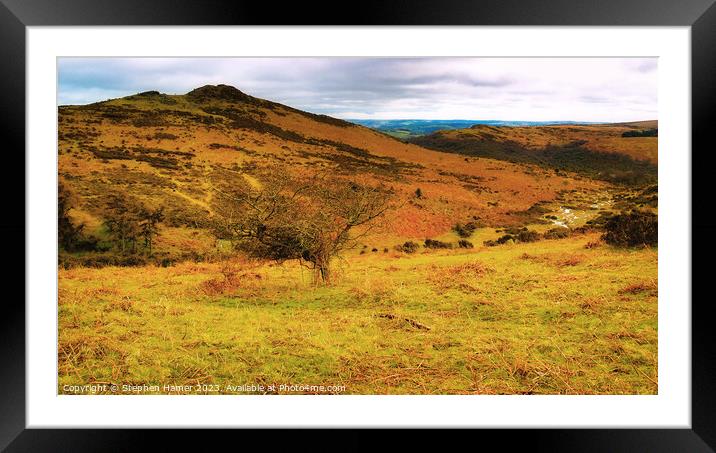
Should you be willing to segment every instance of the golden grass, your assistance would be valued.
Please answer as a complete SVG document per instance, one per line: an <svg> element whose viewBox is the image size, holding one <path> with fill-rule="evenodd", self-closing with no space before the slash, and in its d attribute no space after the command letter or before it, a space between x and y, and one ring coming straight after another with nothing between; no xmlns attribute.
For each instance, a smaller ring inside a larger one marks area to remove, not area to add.
<svg viewBox="0 0 716 453"><path fill-rule="evenodd" d="M237 393L225 387L230 384L286 384L343 385L349 394L655 394L657 390L657 250L620 250L607 246L584 249L596 234L558 240L466 250L422 251L412 255L374 253L349 255L340 267L341 278L331 287L313 287L309 273L295 264L273 265L244 262L184 263L169 267L77 269L59 270L59 393L65 386L97 382L123 384L218 384L221 393Z"/></svg>

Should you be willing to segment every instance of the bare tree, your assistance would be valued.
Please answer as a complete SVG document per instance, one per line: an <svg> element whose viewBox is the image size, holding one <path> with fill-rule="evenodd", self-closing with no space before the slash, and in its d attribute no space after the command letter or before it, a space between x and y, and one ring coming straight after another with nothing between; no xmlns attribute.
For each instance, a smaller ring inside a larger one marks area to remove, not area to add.
<svg viewBox="0 0 716 453"><path fill-rule="evenodd" d="M314 282L331 283L331 261L344 251L355 246L358 239L370 233L378 224L377 220L391 207L392 190L382 186L363 185L339 178L317 177L302 181L273 175L265 181L260 188L253 188L245 184L237 184L228 189L217 189L215 199L217 219L215 229L218 237L231 240L235 247L253 257L279 261L296 260L314 270Z"/></svg>

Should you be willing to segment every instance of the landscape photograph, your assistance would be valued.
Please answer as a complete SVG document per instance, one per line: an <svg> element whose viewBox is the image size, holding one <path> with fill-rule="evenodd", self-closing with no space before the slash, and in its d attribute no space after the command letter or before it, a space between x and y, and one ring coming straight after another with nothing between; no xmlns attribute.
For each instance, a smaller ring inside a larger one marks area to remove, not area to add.
<svg viewBox="0 0 716 453"><path fill-rule="evenodd" d="M57 155L57 184L58 292L57 309L57 393L63 395L658 395L658 67L656 58L305 57L226 58L62 57L57 60Z"/></svg>

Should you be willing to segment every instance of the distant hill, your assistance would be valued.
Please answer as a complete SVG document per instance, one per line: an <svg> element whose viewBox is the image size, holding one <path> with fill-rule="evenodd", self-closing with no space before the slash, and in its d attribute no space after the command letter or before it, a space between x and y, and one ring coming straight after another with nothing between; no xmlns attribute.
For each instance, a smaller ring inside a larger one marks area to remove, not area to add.
<svg viewBox="0 0 716 453"><path fill-rule="evenodd" d="M352 119L348 121L371 128L401 139L407 139L427 135L440 130L448 130L468 128L477 124L495 126L541 126L561 124L589 124L569 121L550 121L544 122L522 121L482 120L418 120L414 119L392 120L370 120Z"/></svg>
<svg viewBox="0 0 716 453"><path fill-rule="evenodd" d="M619 123L613 123L612 126L622 126L630 128L643 129L658 129L658 120L648 120L646 121L627 122Z"/></svg>
<svg viewBox="0 0 716 453"><path fill-rule="evenodd" d="M658 154L658 136L630 136L636 131L652 131L655 135L658 125L655 120L646 122L591 125L562 125L517 127L474 125L469 128L437 132L424 136L412 138L409 142L431 149L473 156L490 158L519 163L532 163L555 169L575 172L599 179L632 184L656 182Z"/></svg>

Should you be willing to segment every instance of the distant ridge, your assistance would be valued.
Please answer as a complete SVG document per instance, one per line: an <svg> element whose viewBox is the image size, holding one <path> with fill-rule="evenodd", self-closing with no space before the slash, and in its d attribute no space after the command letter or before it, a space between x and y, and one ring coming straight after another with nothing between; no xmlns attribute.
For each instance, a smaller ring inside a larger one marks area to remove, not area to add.
<svg viewBox="0 0 716 453"><path fill-rule="evenodd" d="M349 119L348 121L383 132L398 138L412 138L430 134L440 130L466 129L476 125L500 126L513 127L546 126L563 125L588 125L607 124L609 123L589 122L563 121L521 121L499 120L465 120L461 119L453 120L431 120L409 119L383 120L363 119Z"/></svg>

